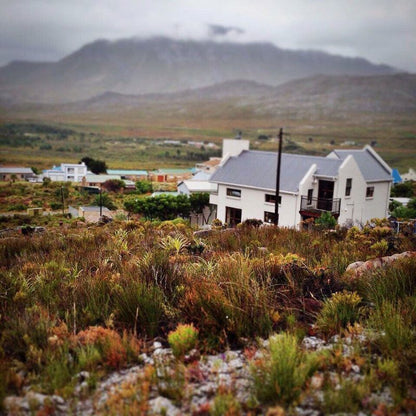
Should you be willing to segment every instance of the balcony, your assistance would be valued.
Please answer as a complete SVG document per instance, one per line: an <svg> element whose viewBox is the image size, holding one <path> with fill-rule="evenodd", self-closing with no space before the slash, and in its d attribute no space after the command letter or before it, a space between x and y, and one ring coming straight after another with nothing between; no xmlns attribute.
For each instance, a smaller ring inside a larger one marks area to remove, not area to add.
<svg viewBox="0 0 416 416"><path fill-rule="evenodd" d="M322 212L329 212L336 218L338 218L340 214L340 207L341 199L337 198L309 198L306 196L301 196L301 201L300 214L306 216L319 217Z"/></svg>

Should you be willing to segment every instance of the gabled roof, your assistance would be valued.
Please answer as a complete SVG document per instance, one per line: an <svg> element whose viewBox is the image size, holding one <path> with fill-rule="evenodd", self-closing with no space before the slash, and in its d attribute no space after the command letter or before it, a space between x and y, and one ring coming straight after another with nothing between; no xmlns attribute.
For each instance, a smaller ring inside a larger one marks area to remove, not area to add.
<svg viewBox="0 0 416 416"><path fill-rule="evenodd" d="M277 153L258 151L243 150L238 156L230 157L212 176L210 181L216 183L220 183L264 189L269 190L274 190L276 186L277 158ZM300 183L312 165L316 165L317 169L315 172L316 175L327 177L333 177L337 175L339 167L343 162L338 159L333 159L322 157L302 155L288 154L283 153L281 160L281 168L280 185L281 191L292 192L297 192Z"/></svg>
<svg viewBox="0 0 416 416"><path fill-rule="evenodd" d="M33 174L33 170L31 168L21 167L0 167L0 173L7 174Z"/></svg>
<svg viewBox="0 0 416 416"><path fill-rule="evenodd" d="M351 150L341 149L334 150L330 155L331 156L335 155L338 159L343 161L350 155L352 155L357 163L362 173L364 178L367 182L376 181L391 181L391 170L388 170L388 166L378 158L373 150L366 146L364 149Z"/></svg>
<svg viewBox="0 0 416 416"><path fill-rule="evenodd" d="M192 192L215 192L217 189L217 185L206 180L185 180L179 183L181 184L177 185L184 184L189 191Z"/></svg>
<svg viewBox="0 0 416 416"><path fill-rule="evenodd" d="M147 175L147 171L145 170L135 170L115 169L107 169L107 173L111 175L111 174L116 175L133 175L142 176Z"/></svg>

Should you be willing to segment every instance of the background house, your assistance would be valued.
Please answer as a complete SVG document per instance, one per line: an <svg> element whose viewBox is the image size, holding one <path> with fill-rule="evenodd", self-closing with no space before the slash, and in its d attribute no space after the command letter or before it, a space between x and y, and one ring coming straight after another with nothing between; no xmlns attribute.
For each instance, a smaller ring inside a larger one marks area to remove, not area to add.
<svg viewBox="0 0 416 416"><path fill-rule="evenodd" d="M0 166L0 180L4 181L15 180L28 180L35 177L36 176L31 168L23 167L4 167Z"/></svg>
<svg viewBox="0 0 416 416"><path fill-rule="evenodd" d="M391 182L391 169L370 146L360 150L336 150L326 157L289 154L282 154L279 201L279 225L289 227L298 227L302 220L319 217L322 212L329 211L342 224L364 223L372 218L387 216ZM218 185L218 192L211 194L210 203L217 205L217 218L232 226L249 218L255 218L270 223L274 220L277 162L277 154L271 152L249 151L246 144L239 147L237 140L226 145L227 151L220 167L212 176L210 181Z"/></svg>
<svg viewBox="0 0 416 416"><path fill-rule="evenodd" d="M190 195L196 193L206 193L211 194L217 192L217 185L209 181L210 175L204 172L198 172L192 179L181 181L178 184L177 191L178 189L178 194L183 194ZM203 211L201 215L192 214L190 219L191 225L203 226L212 222L212 220L216 218L216 207L211 206L207 206Z"/></svg>
<svg viewBox="0 0 416 416"><path fill-rule="evenodd" d="M107 169L107 174L112 175L117 175L121 177L121 179L126 180L136 181L141 180L146 180L148 177L148 172L145 170L135 170L115 169Z"/></svg>
<svg viewBox="0 0 416 416"><path fill-rule="evenodd" d="M83 178L87 175L87 167L83 161L82 163L78 164L63 163L59 166L55 166L51 169L47 170L44 170L42 176L51 179L51 181L72 182L81 182Z"/></svg>

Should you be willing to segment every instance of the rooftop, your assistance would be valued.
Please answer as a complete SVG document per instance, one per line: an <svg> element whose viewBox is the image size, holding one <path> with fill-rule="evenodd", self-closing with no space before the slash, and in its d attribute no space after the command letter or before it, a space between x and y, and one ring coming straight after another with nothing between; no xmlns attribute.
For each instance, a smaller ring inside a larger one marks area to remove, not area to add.
<svg viewBox="0 0 416 416"><path fill-rule="evenodd" d="M274 190L276 186L277 158L277 153L258 151L243 150L239 156L230 157L212 176L210 181L216 183L224 183L242 186L246 186L269 190ZM281 160L281 170L280 185L282 191L291 192L297 192L299 184L313 164L317 164L317 169L316 174L329 177L336 176L339 166L343 163L340 160L314 156L289 154L283 153Z"/></svg>

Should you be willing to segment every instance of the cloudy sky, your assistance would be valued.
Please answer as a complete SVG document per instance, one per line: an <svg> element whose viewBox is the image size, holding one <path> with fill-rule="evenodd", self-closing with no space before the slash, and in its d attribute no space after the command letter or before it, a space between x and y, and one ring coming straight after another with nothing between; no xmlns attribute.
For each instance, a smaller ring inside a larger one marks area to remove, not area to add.
<svg viewBox="0 0 416 416"><path fill-rule="evenodd" d="M14 59L54 61L97 39L114 39L163 35L183 39L212 39L218 41L234 41L238 42L267 41L283 48L321 50L336 54L365 57L375 63L385 63L407 71L416 72L416 0L215 0L0 0L0 66Z"/></svg>

